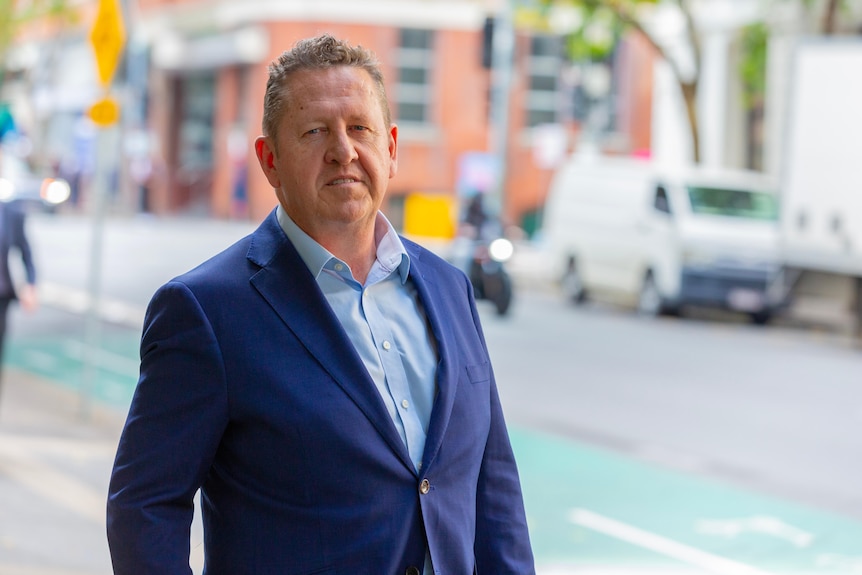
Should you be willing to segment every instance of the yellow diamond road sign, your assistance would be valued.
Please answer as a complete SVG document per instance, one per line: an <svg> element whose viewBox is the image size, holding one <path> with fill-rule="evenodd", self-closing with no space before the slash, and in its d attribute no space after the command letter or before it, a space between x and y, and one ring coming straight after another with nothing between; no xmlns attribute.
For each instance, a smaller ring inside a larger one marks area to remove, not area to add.
<svg viewBox="0 0 862 575"><path fill-rule="evenodd" d="M120 7L117 0L100 0L98 10L94 24L90 34L90 40L95 53L99 78L102 84L106 85L110 83L121 55L125 39L125 32Z"/></svg>

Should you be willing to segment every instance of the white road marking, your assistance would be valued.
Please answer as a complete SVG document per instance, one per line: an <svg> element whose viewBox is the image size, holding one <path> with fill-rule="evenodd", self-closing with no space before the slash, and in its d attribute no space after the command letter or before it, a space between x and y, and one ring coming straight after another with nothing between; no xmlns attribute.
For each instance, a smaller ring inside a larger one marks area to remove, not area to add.
<svg viewBox="0 0 862 575"><path fill-rule="evenodd" d="M90 294L84 291L61 285L45 282L39 285L40 299L44 305L55 307L73 313L86 313L90 308ZM100 298L98 312L101 318L107 321L139 329L142 325L146 309L118 300Z"/></svg>
<svg viewBox="0 0 862 575"><path fill-rule="evenodd" d="M575 508L569 512L569 520L573 523L680 561L718 575L771 575L770 573L738 562L714 555L678 542L587 510Z"/></svg>
<svg viewBox="0 0 862 575"><path fill-rule="evenodd" d="M15 453L35 453L57 455L80 461L86 461L100 458L113 459L117 445L117 441L74 439L40 436L24 436L0 432L0 451L8 452L13 448ZM15 448L11 447L9 442L14 442Z"/></svg>
<svg viewBox="0 0 862 575"><path fill-rule="evenodd" d="M85 571L62 569L55 569L40 567L36 567L4 563L0 563L0 572L4 575L92 575L92 572Z"/></svg>
<svg viewBox="0 0 862 575"><path fill-rule="evenodd" d="M815 535L788 524L775 517L757 515L751 517L727 519L702 519L697 521L695 528L699 533L720 536L728 538L734 538L745 532L766 534L787 541L797 547L802 548L808 547L815 538Z"/></svg>
<svg viewBox="0 0 862 575"><path fill-rule="evenodd" d="M32 492L100 525L105 525L106 493L101 492L71 475L60 472L34 458L24 445L0 438L0 452L3 456L0 460L0 474L4 475Z"/></svg>

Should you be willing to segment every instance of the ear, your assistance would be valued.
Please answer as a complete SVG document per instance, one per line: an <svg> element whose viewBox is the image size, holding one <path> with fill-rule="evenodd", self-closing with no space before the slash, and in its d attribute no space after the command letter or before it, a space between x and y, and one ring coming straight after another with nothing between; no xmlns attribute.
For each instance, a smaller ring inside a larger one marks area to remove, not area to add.
<svg viewBox="0 0 862 575"><path fill-rule="evenodd" d="M272 143L271 138L264 136L259 136L255 141L254 145L257 158L262 170L270 185L277 190L280 186L280 178L275 163L277 159Z"/></svg>
<svg viewBox="0 0 862 575"><path fill-rule="evenodd" d="M392 124L389 134L389 139L390 167L390 179L396 175L397 171L397 145L398 129L396 124Z"/></svg>

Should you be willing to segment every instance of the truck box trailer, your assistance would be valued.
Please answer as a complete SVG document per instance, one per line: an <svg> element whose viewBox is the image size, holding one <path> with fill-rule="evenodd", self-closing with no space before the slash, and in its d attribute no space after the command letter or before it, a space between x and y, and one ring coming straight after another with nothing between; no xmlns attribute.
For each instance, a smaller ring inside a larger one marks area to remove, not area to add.
<svg viewBox="0 0 862 575"><path fill-rule="evenodd" d="M862 212L862 38L831 37L798 40L793 49L788 86L788 102L782 160L779 176L780 204L780 248L783 270L773 292L775 299L788 298L791 312L808 319L845 321L862 334Z"/></svg>

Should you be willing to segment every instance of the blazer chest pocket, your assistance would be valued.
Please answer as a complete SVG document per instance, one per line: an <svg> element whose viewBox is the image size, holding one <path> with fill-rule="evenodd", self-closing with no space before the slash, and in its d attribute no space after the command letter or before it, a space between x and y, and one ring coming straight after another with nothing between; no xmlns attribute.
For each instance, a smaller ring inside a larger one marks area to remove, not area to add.
<svg viewBox="0 0 862 575"><path fill-rule="evenodd" d="M466 369L469 381L474 384L482 383L490 381L490 364L486 362L481 364L467 365Z"/></svg>

